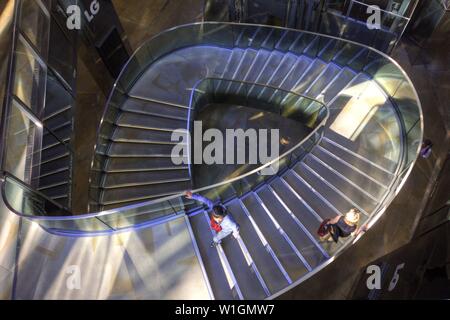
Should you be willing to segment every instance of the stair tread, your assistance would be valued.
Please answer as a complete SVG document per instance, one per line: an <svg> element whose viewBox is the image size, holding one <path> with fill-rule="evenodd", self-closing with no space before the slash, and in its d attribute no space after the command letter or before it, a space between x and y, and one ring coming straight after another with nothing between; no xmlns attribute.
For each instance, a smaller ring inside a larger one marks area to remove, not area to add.
<svg viewBox="0 0 450 320"><path fill-rule="evenodd" d="M260 50L257 55L250 70L248 70L246 77L243 79L247 82L254 83L257 77L262 70L267 60L270 56L270 52L266 50Z"/></svg>
<svg viewBox="0 0 450 320"><path fill-rule="evenodd" d="M318 59L314 59L307 70L306 69L304 75L300 78L297 80L301 80L293 86L293 87L289 90L299 94L304 94L307 89L311 84L314 80L315 81L322 71L326 66L326 64L322 61Z"/></svg>
<svg viewBox="0 0 450 320"><path fill-rule="evenodd" d="M322 253L315 243L304 231L308 232L308 230L303 230L283 207L272 198L274 198L266 188L265 188L257 194L261 195L261 199L284 231L289 237L293 243L312 268L314 268L326 260L327 257ZM314 238L314 232L309 235Z"/></svg>
<svg viewBox="0 0 450 320"><path fill-rule="evenodd" d="M172 131L178 129L186 130L187 126L186 121L182 120L178 120L161 117L150 115L139 114L127 112L123 112L119 117L117 121L117 125L121 126L125 126L138 128L142 128L166 130Z"/></svg>
<svg viewBox="0 0 450 320"><path fill-rule="evenodd" d="M337 213L333 209L326 205L326 203L310 190L308 186L298 179L292 172L289 172L282 177L300 197L302 197L311 208L323 219L331 218L330 219L335 217Z"/></svg>
<svg viewBox="0 0 450 320"><path fill-rule="evenodd" d="M247 264L247 262L237 241L231 236L226 238L222 241L221 245L229 262L230 266L243 295L244 299L255 299L260 300L265 298L266 294L257 277L253 270Z"/></svg>
<svg viewBox="0 0 450 320"><path fill-rule="evenodd" d="M292 280L294 281L304 275L308 271L300 259L292 248L276 227L262 207L253 196L249 196L242 200L249 211L258 227L273 250Z"/></svg>
<svg viewBox="0 0 450 320"><path fill-rule="evenodd" d="M217 249L209 246L212 241L212 235L210 231L210 227L204 213L199 213L189 218L189 219L201 256L215 299L221 300L236 299L231 290L227 281L225 272L222 265Z"/></svg>
<svg viewBox="0 0 450 320"><path fill-rule="evenodd" d="M113 142L110 147L108 151L108 155L118 157L146 157L144 156L153 157L170 157L174 146L173 144L165 144L137 143L117 142Z"/></svg>
<svg viewBox="0 0 450 320"><path fill-rule="evenodd" d="M369 214L377 207L378 202L372 199L356 189L349 189L348 184L347 186L343 185L341 189L329 181L332 180L332 174L327 168L323 168L318 172L312 169L309 165L302 163L302 165L297 167L296 171L303 171L303 177L318 191L322 193L327 199L330 202L342 213L344 213L355 206ZM318 176L324 179L326 183L320 180Z"/></svg>
<svg viewBox="0 0 450 320"><path fill-rule="evenodd" d="M231 203L227 204L227 208L240 226L240 235L244 242L248 250L262 277L267 285L270 292L274 293L280 290L288 284L286 279L271 255L266 249L259 238L257 233L251 221L247 216L241 206L238 199Z"/></svg>
<svg viewBox="0 0 450 320"><path fill-rule="evenodd" d="M152 130L144 130L139 128L121 127L117 127L113 135L112 140L118 142L131 142L154 143L176 143L179 141L172 141L171 139L172 133L168 131Z"/></svg>
<svg viewBox="0 0 450 320"><path fill-rule="evenodd" d="M191 187L190 181L184 181L182 182L166 183L162 184L141 186L127 187L116 189L107 189L102 192L102 204L109 204L125 202L130 202L136 200L150 199L183 192Z"/></svg>
<svg viewBox="0 0 450 320"><path fill-rule="evenodd" d="M342 148L340 143L336 142L333 138L333 140L329 138L331 142L326 139L322 139L320 145L325 149L339 158L352 165L371 177L378 181L383 185L387 186L391 181L393 177L392 174L383 170L369 162L363 159L361 157L366 158L358 153L359 157L353 154ZM348 149L345 145L344 147Z"/></svg>
<svg viewBox="0 0 450 320"><path fill-rule="evenodd" d="M339 185L348 185L350 182L344 182L342 177L338 177L338 173L346 178L356 185L358 186L377 199L380 199L385 192L386 192L386 188L384 188L379 184L370 179L357 171L352 169L349 165L333 157L322 149L320 148L314 148L312 151L312 155L314 155L314 159L308 160L306 161L314 162L316 166L323 167L327 165L337 172L332 174L332 179Z"/></svg>
<svg viewBox="0 0 450 320"><path fill-rule="evenodd" d="M103 186L108 188L125 186L129 186L135 184L146 184L159 183L171 181L185 181L190 180L189 174L187 170L163 170L159 171L137 172L113 173L106 174Z"/></svg>
<svg viewBox="0 0 450 320"><path fill-rule="evenodd" d="M282 181L281 179L277 179L272 182L271 186L273 191L279 198L288 208L302 223L308 231L318 239L317 234L318 227L319 227L322 220L315 216L305 204L299 199L295 195ZM274 206L281 202L277 199L273 203ZM266 195L268 199L273 199L270 195ZM274 194L274 198L278 198L275 196Z"/></svg>
<svg viewBox="0 0 450 320"><path fill-rule="evenodd" d="M38 183L38 188L44 188L52 185L64 183L68 183L69 181L70 176L70 172L67 168L63 168L64 170L55 173L47 176L41 177L37 177L36 179Z"/></svg>
<svg viewBox="0 0 450 320"><path fill-rule="evenodd" d="M131 97L125 101L121 108L122 110L130 112L140 113L148 115L153 115L157 116L173 118L184 121L187 120L188 114L189 109L175 106L168 104L159 103L154 101L150 101L136 98L135 97Z"/></svg>

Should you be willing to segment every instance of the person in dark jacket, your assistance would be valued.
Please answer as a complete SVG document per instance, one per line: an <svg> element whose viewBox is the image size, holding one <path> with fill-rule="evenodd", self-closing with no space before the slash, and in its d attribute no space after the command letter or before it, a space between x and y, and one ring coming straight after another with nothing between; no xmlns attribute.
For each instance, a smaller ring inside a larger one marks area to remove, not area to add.
<svg viewBox="0 0 450 320"><path fill-rule="evenodd" d="M324 222L321 226L319 233L321 241L333 241L337 243L340 237L344 238L352 235L356 235L365 230L365 228L358 228L358 224L360 219L360 212L357 208L353 208L343 215L338 215L334 218Z"/></svg>
<svg viewBox="0 0 450 320"><path fill-rule="evenodd" d="M214 205L211 200L198 194L193 194L190 190L185 193L186 198L196 200L207 205L209 209L212 213L210 223L210 228L216 232L210 247L214 247L221 243L222 239L223 239L232 233L236 240L239 235L239 225L235 221L231 214L229 214L224 206L220 205Z"/></svg>

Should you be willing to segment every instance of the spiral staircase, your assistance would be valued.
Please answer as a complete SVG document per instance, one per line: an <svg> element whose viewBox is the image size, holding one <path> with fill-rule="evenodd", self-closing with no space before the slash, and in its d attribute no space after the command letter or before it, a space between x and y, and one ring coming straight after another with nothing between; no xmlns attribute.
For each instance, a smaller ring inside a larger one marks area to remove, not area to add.
<svg viewBox="0 0 450 320"><path fill-rule="evenodd" d="M381 53L368 47L328 36L295 30L254 25L218 23L200 23L172 28L150 40L139 49L124 68L111 94L100 126L91 175L91 212L99 211L85 215L56 214L43 226L46 231L65 236L108 234L126 230L130 232L137 226L151 228L178 217L185 218L210 297L217 299L271 299L292 288L319 271L345 249L351 249L354 238L342 240L336 245L319 241L316 231L321 222L356 207L362 212L361 224L373 225L395 196L395 191L407 177L417 156L418 148L410 134L414 132L419 139L422 131L420 102L409 79L394 61ZM327 116L310 136L281 157L286 157L301 147L303 152L285 165L277 175L257 180L259 168L240 177L196 190L205 193L221 186L234 186L244 179L248 185L244 191L213 199L222 202L240 225L240 236L236 239L229 237L214 249L209 246L213 236L205 208L184 198L181 194L188 189L199 189L192 182L190 164L173 165L171 154L174 143L170 137L174 130L189 127L193 110L192 97L198 82L208 78L223 79L222 92L231 95L240 94L239 86L227 85L227 80L249 84L254 95L269 102L276 101L277 89L298 95L302 112L308 112L315 101L327 108ZM91 219L104 219L105 229L86 227ZM34 216L9 203L14 212L33 220ZM38 222L43 220L47 206L43 205ZM265 87L258 91L255 86Z"/></svg>

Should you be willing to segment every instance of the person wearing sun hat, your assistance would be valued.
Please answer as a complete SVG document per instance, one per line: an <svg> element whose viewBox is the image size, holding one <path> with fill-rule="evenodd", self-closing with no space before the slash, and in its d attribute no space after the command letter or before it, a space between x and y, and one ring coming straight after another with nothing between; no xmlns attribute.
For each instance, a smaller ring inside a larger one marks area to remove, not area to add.
<svg viewBox="0 0 450 320"><path fill-rule="evenodd" d="M337 243L339 238L340 237L344 238L359 233L358 224L360 220L360 211L356 208L352 208L347 212L343 215L339 215L331 219L324 220L322 224L319 229L320 241L333 241Z"/></svg>

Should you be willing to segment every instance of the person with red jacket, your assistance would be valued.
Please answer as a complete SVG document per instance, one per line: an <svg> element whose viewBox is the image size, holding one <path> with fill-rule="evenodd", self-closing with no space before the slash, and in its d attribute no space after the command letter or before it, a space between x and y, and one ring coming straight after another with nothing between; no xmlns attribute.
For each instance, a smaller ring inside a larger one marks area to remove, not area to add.
<svg viewBox="0 0 450 320"><path fill-rule="evenodd" d="M211 243L211 247L214 247L221 243L222 239L223 239L232 233L236 240L239 235L239 225L235 221L231 214L227 212L226 208L221 205L214 205L211 200L198 194L193 194L190 190L185 193L186 198L196 200L207 205L209 209L212 213L210 222L210 226L216 233Z"/></svg>

